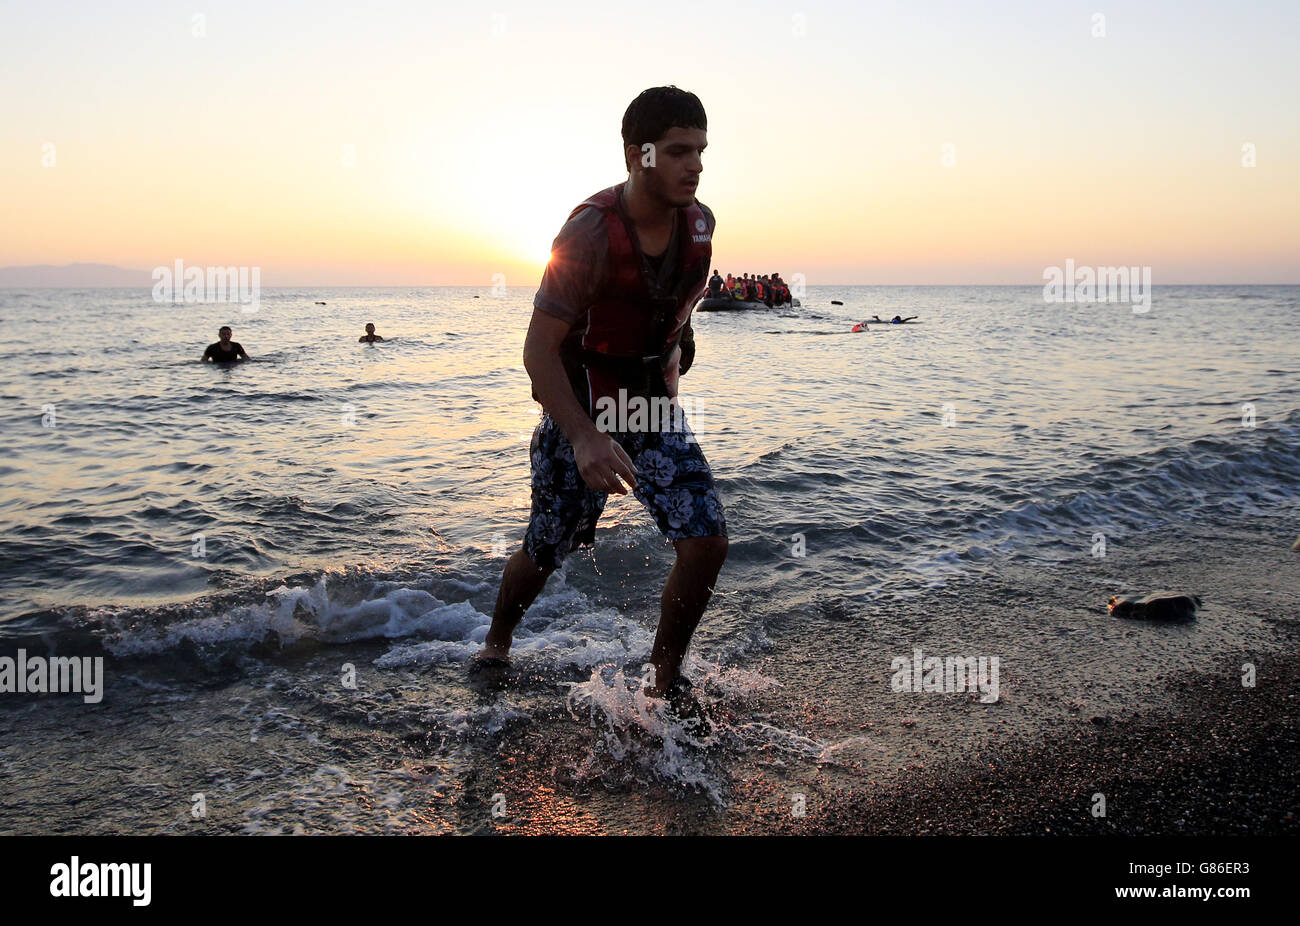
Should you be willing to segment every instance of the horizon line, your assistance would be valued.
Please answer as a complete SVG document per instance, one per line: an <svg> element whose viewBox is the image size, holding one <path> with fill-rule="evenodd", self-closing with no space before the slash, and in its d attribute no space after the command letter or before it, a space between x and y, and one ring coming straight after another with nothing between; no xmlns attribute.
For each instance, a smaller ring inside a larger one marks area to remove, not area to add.
<svg viewBox="0 0 1300 926"><path fill-rule="evenodd" d="M300 288L345 289L407 289L472 288L491 289L498 284L489 283L353 284L322 284L292 283L260 286L262 290ZM1018 282L1003 283L836 283L806 284L807 289L854 286L895 287L964 287L981 288L1019 286L1039 288L1046 284ZM132 284L31 286L0 284L0 291L13 290L29 290L152 289L153 284ZM1252 286L1300 286L1300 280L1283 282L1218 282L1212 283L1179 281L1158 283L1152 282L1152 288L1175 286L1216 286L1229 287ZM505 289L536 289L537 285L509 284Z"/></svg>

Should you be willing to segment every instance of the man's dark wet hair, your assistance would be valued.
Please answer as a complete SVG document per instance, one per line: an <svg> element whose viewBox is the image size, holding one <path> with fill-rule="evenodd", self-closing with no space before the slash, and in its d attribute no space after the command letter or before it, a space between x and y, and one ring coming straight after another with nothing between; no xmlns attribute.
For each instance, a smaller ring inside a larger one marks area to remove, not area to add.
<svg viewBox="0 0 1300 926"><path fill-rule="evenodd" d="M673 127L707 129L707 118L701 102L695 94L670 85L644 90L627 108L622 121L622 136L625 152L628 145L634 145L639 148L645 144L657 142Z"/></svg>

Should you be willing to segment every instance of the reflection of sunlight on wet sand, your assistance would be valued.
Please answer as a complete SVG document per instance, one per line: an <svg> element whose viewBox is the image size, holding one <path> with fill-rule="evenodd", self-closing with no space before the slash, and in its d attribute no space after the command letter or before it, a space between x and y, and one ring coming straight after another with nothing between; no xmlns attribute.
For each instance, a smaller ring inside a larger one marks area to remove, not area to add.
<svg viewBox="0 0 1300 926"><path fill-rule="evenodd" d="M407 763L398 768L355 773L341 766L321 765L306 780L263 795L255 804L245 810L241 831L248 835L301 835L334 833L399 835L404 834L442 835L455 832L455 825L440 816L437 811L446 809L446 797L438 776Z"/></svg>
<svg viewBox="0 0 1300 926"><path fill-rule="evenodd" d="M523 796L513 796L518 804L507 804L508 811L505 817L494 822L495 830L504 833L571 835L602 835L606 832L605 828L593 814L585 810L570 796L560 793L552 786L537 784Z"/></svg>

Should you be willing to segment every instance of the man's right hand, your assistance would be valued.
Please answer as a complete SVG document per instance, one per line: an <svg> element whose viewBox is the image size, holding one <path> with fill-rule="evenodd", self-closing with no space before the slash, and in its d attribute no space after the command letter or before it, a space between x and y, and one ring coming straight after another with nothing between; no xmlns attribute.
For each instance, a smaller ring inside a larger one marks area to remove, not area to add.
<svg viewBox="0 0 1300 926"><path fill-rule="evenodd" d="M574 444L575 463L585 483L594 491L623 495L629 490L620 481L619 476L631 488L636 488L635 465L624 449L606 433L594 431Z"/></svg>
<svg viewBox="0 0 1300 926"><path fill-rule="evenodd" d="M536 396L573 445L576 465L585 483L595 491L624 495L628 492L620 478L632 488L636 486L635 465L626 452L606 433L598 430L576 397L560 357L561 343L570 331L570 324L535 308L524 346L524 365L530 376Z"/></svg>

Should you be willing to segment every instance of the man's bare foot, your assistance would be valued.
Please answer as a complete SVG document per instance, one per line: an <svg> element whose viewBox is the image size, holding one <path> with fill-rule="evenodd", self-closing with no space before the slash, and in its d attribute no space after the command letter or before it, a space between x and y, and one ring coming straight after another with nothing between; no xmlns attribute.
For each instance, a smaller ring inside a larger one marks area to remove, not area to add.
<svg viewBox="0 0 1300 926"><path fill-rule="evenodd" d="M485 645L481 650L470 659L469 668L471 672L489 669L499 669L508 667L510 663L507 649Z"/></svg>
<svg viewBox="0 0 1300 926"><path fill-rule="evenodd" d="M697 734L709 735L712 728L705 709L696 696L689 680L679 675L666 685L661 693L657 694L651 689L645 690L648 697L663 698L666 702L669 713L687 723L688 729L693 728Z"/></svg>
<svg viewBox="0 0 1300 926"><path fill-rule="evenodd" d="M678 675L665 685L654 685L645 687L643 691L647 697L667 700L671 703L684 700L694 701L693 687L689 680L682 676Z"/></svg>
<svg viewBox="0 0 1300 926"><path fill-rule="evenodd" d="M661 684L657 682L646 686L642 690L647 697L658 699L663 698L680 676L676 675L671 678L666 682ZM657 671L651 674L651 678L658 678L659 674Z"/></svg>

